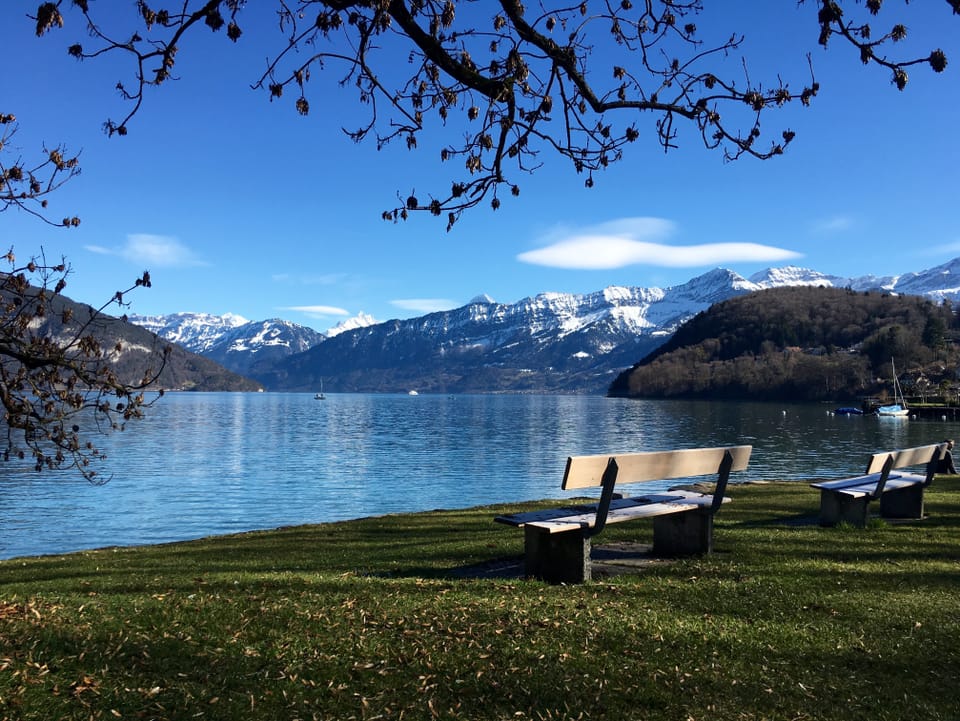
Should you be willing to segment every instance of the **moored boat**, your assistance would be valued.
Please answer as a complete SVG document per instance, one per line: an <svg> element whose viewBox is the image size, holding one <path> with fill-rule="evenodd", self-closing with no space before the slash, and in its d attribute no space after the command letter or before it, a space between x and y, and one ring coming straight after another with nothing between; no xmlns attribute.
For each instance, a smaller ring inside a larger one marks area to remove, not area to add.
<svg viewBox="0 0 960 721"><path fill-rule="evenodd" d="M864 411L862 409L854 407L839 407L833 411L835 415L864 415Z"/></svg>
<svg viewBox="0 0 960 721"><path fill-rule="evenodd" d="M890 404L892 405L881 406L876 409L876 415L882 416L905 417L909 415L909 409L900 404Z"/></svg>
<svg viewBox="0 0 960 721"><path fill-rule="evenodd" d="M875 412L877 416L896 417L906 417L910 415L897 377L894 362L891 358L891 365L893 377L894 389L894 397L895 403L878 407Z"/></svg>

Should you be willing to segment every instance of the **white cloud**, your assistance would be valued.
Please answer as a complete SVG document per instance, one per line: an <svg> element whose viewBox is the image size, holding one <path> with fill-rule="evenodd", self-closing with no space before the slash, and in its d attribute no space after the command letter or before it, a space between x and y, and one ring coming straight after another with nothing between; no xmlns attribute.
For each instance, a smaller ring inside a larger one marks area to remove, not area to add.
<svg viewBox="0 0 960 721"><path fill-rule="evenodd" d="M424 313L429 313L449 310L458 306L458 302L447 299L399 299L395 300L391 300L390 304L398 308L409 311L414 311Z"/></svg>
<svg viewBox="0 0 960 721"><path fill-rule="evenodd" d="M338 307L322 305L309 305L305 306L290 306L279 309L284 310L303 313L311 317L321 318L331 316L350 316L349 311Z"/></svg>
<svg viewBox="0 0 960 721"><path fill-rule="evenodd" d="M542 242L550 244L568 239L572 236L581 235L622 236L644 239L650 241L667 238L675 233L677 228L676 223L668 219L652 217L630 217L603 222L596 225L579 228L562 225L558 225L544 235Z"/></svg>
<svg viewBox="0 0 960 721"><path fill-rule="evenodd" d="M312 274L292 274L288 272L280 272L272 275L271 278L274 282L304 285L332 285L339 284L347 280L349 276L344 273Z"/></svg>
<svg viewBox="0 0 960 721"><path fill-rule="evenodd" d="M847 230L851 228L855 225L854 221L851 217L843 216L836 216L823 219L815 223L813 230L817 233L828 234L839 233Z"/></svg>
<svg viewBox="0 0 960 721"><path fill-rule="evenodd" d="M175 238L167 236L144 234L132 234L127 237L127 242L122 251L122 255L128 260L139 263L148 267L180 267L206 265L188 248Z"/></svg>
<svg viewBox="0 0 960 721"><path fill-rule="evenodd" d="M660 242L674 233L675 225L670 221L657 218L628 218L605 223L591 228L553 231L549 236L550 244L538 249L521 253L517 257L521 262L557 268L592 270L611 269L640 264L674 268L724 264L736 262L776 262L800 257L801 253L781 248L748 242L726 243L711 243L682 246L670 245Z"/></svg>
<svg viewBox="0 0 960 721"><path fill-rule="evenodd" d="M938 256L944 254L954 255L955 254L960 253L960 240L955 241L923 249L919 254L923 256Z"/></svg>
<svg viewBox="0 0 960 721"><path fill-rule="evenodd" d="M126 243L118 248L109 248L97 245L84 246L88 251L99 254L116 256L151 269L161 267L187 267L209 265L203 261L189 248L174 237L149 234L132 234L127 236Z"/></svg>

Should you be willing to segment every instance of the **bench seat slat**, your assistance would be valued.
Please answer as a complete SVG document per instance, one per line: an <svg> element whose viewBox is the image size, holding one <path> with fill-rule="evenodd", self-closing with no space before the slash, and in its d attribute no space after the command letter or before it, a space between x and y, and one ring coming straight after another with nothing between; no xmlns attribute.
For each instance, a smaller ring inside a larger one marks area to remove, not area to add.
<svg viewBox="0 0 960 721"><path fill-rule="evenodd" d="M597 503L590 503L498 516L494 520L498 522L519 527L532 522L553 520L589 514L595 514L597 509ZM659 503L680 499L681 495L674 493L650 495L636 498L621 498L611 500L610 512L623 508L648 502Z"/></svg>
<svg viewBox="0 0 960 721"><path fill-rule="evenodd" d="M833 491L856 498L869 495L875 490L881 474L876 473L864 476L809 484L814 488ZM922 475L907 473L897 473L889 475L885 485L885 490L894 490L924 483L926 478Z"/></svg>
<svg viewBox="0 0 960 721"><path fill-rule="evenodd" d="M673 491L662 494L649 494L644 497L613 499L607 518L608 524L687 511L692 508L710 506L713 501L713 496L687 491ZM580 506L542 510L496 517L495 521L520 527L528 525L543 529L549 533L556 533L592 527L596 516L596 505ZM728 502L730 498L724 498L724 502Z"/></svg>

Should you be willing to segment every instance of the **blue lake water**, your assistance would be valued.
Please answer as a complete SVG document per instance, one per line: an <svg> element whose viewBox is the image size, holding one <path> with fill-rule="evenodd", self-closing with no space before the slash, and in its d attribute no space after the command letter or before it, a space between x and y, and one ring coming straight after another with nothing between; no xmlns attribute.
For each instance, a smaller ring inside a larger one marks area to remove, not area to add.
<svg viewBox="0 0 960 721"><path fill-rule="evenodd" d="M637 401L580 396L472 395L463 396L330 394L321 402L309 394L183 394L167 394L143 421L100 440L110 455L102 471L112 480L103 486L91 486L74 473L39 473L0 462L0 558L65 552L106 546L158 543L242 531L383 514L568 496L559 487L567 455L739 444L754 445L750 468L731 481L828 479L862 471L870 452L930 443L960 435L960 423L828 415L831 406L689 401Z"/></svg>

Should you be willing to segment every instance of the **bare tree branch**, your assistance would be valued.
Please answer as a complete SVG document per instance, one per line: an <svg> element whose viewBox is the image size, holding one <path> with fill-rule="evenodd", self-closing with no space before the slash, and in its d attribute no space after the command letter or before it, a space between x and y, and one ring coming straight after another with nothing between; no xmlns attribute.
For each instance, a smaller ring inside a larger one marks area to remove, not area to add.
<svg viewBox="0 0 960 721"><path fill-rule="evenodd" d="M49 195L60 188L65 183L80 173L79 156L70 157L63 146L52 149L43 148L43 158L31 165L27 165L20 156L14 157L17 149L11 144L18 129L15 116L11 113L0 113L0 213L13 209L22 210L51 225L75 228L81 221L76 217L67 217L60 221L53 221L47 212Z"/></svg>
<svg viewBox="0 0 960 721"><path fill-rule="evenodd" d="M679 146L684 129L692 126L706 149L719 150L727 161L747 155L763 160L782 154L795 137L789 127L770 132L760 123L772 111L793 102L809 105L819 90L811 64L809 76L799 87L778 76L772 85L752 81L745 61L741 69L729 59L744 49L744 35L732 31L723 42L704 44L695 21L704 9L704 0L594 0L567 4L538 2L532 10L516 0L483 3L449 0L274 0L281 37L263 75L252 86L267 90L271 100L280 99L288 87L296 89L295 108L302 115L310 113L309 82L312 74L337 64L346 68L340 86L354 88L368 119L347 134L357 142L375 133L378 149L397 139L412 149L438 126L463 130L460 140L440 148L441 162L460 161L448 191L431 194L428 200L398 192L398 204L382 213L386 220L406 219L415 210L446 216L449 229L465 211L485 201L498 208L501 188L519 195L518 179L540 168L544 150L563 157L592 187L597 172L623 159L625 148L642 137L641 118L652 118L656 141L665 152ZM198 26L217 32L226 24L228 39L239 41L243 0L178 0L177 11L150 8L144 0L137 1L143 25L117 40L101 29L87 0L72 0L95 42L92 51L73 44L69 52L80 60L119 50L134 58L133 85L117 84L132 105L122 121L105 123L106 132L122 134L142 107L144 87L172 79L177 54ZM921 57L896 58L885 53L906 37L906 25L897 23L887 32L875 36L869 23L845 18L845 14L876 17L888 9L878 0L817 0L820 44L836 36L856 48L862 61L889 70L898 89L907 85L907 68L926 63L937 73L946 68L946 54L939 48ZM38 35L64 26L61 0L41 4L35 19ZM947 8L960 15L960 0L947 0Z"/></svg>
<svg viewBox="0 0 960 721"><path fill-rule="evenodd" d="M40 258L18 267L12 250L3 255L11 270L0 274L0 428L7 442L0 452L2 460L30 459L35 469L74 468L90 481L100 480L92 462L105 458L91 438L102 430L123 428L127 421L141 418L145 409L163 394L160 390L152 401L144 393L156 381L166 362L168 346L153 356L158 367L146 369L141 378L127 379L116 370L115 359L124 350L119 342L113 347L103 347L100 324L106 307L125 304L125 294L136 288L151 286L148 272L125 291L119 291L101 308L78 313L60 296L70 271L65 262L53 266Z"/></svg>

